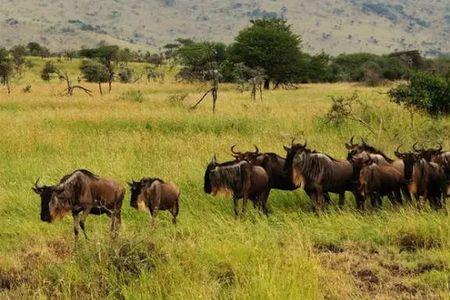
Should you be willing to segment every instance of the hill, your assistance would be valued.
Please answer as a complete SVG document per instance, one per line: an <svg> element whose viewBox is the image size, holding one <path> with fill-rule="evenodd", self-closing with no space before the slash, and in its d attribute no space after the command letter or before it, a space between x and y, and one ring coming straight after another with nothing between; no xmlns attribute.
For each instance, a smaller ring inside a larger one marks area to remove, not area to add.
<svg viewBox="0 0 450 300"><path fill-rule="evenodd" d="M7 47L19 43L25 43L32 40L43 43L53 50L75 49L84 46L92 46L102 41L138 49L157 49L179 37L193 37L199 40L214 40L230 42L239 30L246 26L251 19L266 17L280 17L287 18L297 32L303 36L305 50L311 52L325 51L332 54L364 51L378 53L382 53L415 48L420 49L429 56L450 52L450 5L447 1L437 0L423 1L389 0L331 0L309 1L281 0L215 0L209 1L189 0L158 0L154 1L136 0L126 1L122 0L74 1L61 0L45 1L24 0L19 2L10 0L0 0L0 44Z"/></svg>

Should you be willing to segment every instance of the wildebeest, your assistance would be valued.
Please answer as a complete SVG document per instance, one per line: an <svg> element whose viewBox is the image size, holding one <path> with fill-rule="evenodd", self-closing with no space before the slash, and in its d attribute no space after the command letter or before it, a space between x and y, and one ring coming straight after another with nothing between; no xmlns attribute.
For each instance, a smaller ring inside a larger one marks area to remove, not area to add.
<svg viewBox="0 0 450 300"><path fill-rule="evenodd" d="M67 213L72 213L74 220L74 229L75 239L78 239L79 228L80 226L86 239L87 235L85 231L85 220L88 214L106 214L112 219L111 226L111 235L116 238L121 221L121 207L125 191L122 187L112 180L99 177L88 170L81 169L73 172L63 177L58 185L50 186L38 186L36 181L33 190L41 196L41 220L47 222L52 222L57 219L64 217Z"/></svg>
<svg viewBox="0 0 450 300"><path fill-rule="evenodd" d="M128 183L131 189L130 205L134 208L140 210L149 210L152 217L152 223L154 224L157 214L159 210L169 210L173 217L173 222L175 225L177 216L179 212L179 203L180 191L177 186L172 183L167 183L159 178L143 178L139 181L133 181Z"/></svg>
<svg viewBox="0 0 450 300"><path fill-rule="evenodd" d="M416 199L418 201L419 209L423 207L426 200L428 199L432 207L436 209L442 207L442 202L445 191L446 179L444 169L436 163L428 161L419 153L407 152L400 152L398 148L394 155L403 160L405 168L404 169L404 180L407 185L410 192Z"/></svg>
<svg viewBox="0 0 450 300"><path fill-rule="evenodd" d="M248 161L233 161L222 163L218 163L215 155L206 168L204 176L204 192L214 196L221 193L227 194L231 193L233 198L235 216L239 217L238 204L238 200L243 198L242 213L245 214L248 199L257 204L263 212L267 215L268 211L266 204L270 189L268 176L263 167L251 165Z"/></svg>
<svg viewBox="0 0 450 300"><path fill-rule="evenodd" d="M373 208L381 206L381 198L386 195L391 201L393 203L402 204L401 190L403 177L399 171L390 164L384 163L375 163L369 155L365 152L353 156L348 160L353 164L355 172L359 172L359 191L363 197L370 197Z"/></svg>
<svg viewBox="0 0 450 300"><path fill-rule="evenodd" d="M316 212L320 212L323 207L327 192L336 193L340 195L340 205L344 203L345 191L349 191L354 194L358 208L363 208L363 200L357 189L357 178L354 178L354 172L352 164L348 161L335 159L328 155L307 149L305 145L298 144L291 147L285 147L287 154L285 169L288 171L295 185L303 188L313 201L315 205Z"/></svg>
<svg viewBox="0 0 450 300"><path fill-rule="evenodd" d="M404 179L404 171L405 167L402 159L398 159L394 160L390 158L383 152L370 145L361 137L361 144L356 144L353 142L354 138L353 135L348 143L345 143L348 153L347 159L350 160L357 155L361 154L366 153L374 163L381 165L382 164L389 165L397 170L401 175ZM411 197L407 186L402 179L401 189L407 201L411 201Z"/></svg>

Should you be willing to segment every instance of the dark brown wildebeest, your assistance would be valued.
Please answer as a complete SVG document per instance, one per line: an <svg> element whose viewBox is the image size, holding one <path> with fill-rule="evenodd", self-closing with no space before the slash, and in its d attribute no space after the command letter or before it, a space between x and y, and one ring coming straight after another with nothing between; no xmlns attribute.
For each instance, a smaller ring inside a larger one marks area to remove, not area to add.
<svg viewBox="0 0 450 300"><path fill-rule="evenodd" d="M75 239L78 240L79 226L82 230L87 240L84 223L86 218L89 214L106 214L112 219L111 228L112 238L116 238L121 221L121 207L125 191L122 187L112 180L101 178L87 170L76 170L62 178L59 184L52 186L44 186L40 187L35 184L34 191L41 196L41 220L51 222L66 215L71 212L74 219L74 229Z"/></svg>
<svg viewBox="0 0 450 300"><path fill-rule="evenodd" d="M269 177L269 185L270 189L275 189L287 191L293 191L300 188L293 183L292 178L289 173L285 168L286 163L286 159L274 153L261 153L255 144L255 151L239 152L234 150L236 144L231 147L232 156L238 161L247 161L254 165L260 166L264 168ZM295 139L293 139L291 143L291 147L306 147L306 145L296 144L293 143ZM326 203L330 203L331 201L328 193L324 194Z"/></svg>
<svg viewBox="0 0 450 300"><path fill-rule="evenodd" d="M246 161L233 161L222 163L218 163L215 156L208 165L204 175L204 192L214 196L221 193L228 194L232 194L234 205L235 216L239 217L238 204L238 200L243 198L242 214L245 214L248 199L252 200L267 216L268 212L266 204L270 189L268 176L265 170L259 166L254 166Z"/></svg>
<svg viewBox="0 0 450 300"><path fill-rule="evenodd" d="M352 164L348 161L344 160L337 160L328 155L307 149L306 145L296 145L290 148L286 147L287 155L285 168L289 173L292 178L293 183L297 186L302 187L314 203L316 212L320 213L323 207L326 193L336 193L340 195L339 203L342 205L344 201L346 191L350 191L354 194L358 208L363 209L363 197L358 193L357 178L354 178L354 172Z"/></svg>
<svg viewBox="0 0 450 300"><path fill-rule="evenodd" d="M269 177L269 186L274 189L292 191L298 188L293 184L292 179L289 175L284 169L286 159L274 153L269 152L263 153L260 152L257 146L254 146L256 151L252 152L251 151L245 152L239 152L234 150L235 146L234 144L231 148L232 156L238 161L247 161L254 165L263 167Z"/></svg>
<svg viewBox="0 0 450 300"><path fill-rule="evenodd" d="M139 181L132 180L132 182L128 183L131 189L130 205L134 208L143 211L149 211L152 217L152 224L155 225L155 219L159 210L169 210L173 217L173 222L175 225L177 216L179 212L179 204L180 190L174 183L165 183L162 179L156 178L143 178Z"/></svg>
<svg viewBox="0 0 450 300"><path fill-rule="evenodd" d="M402 204L401 190L403 179L402 174L390 164L384 163L375 163L366 152L361 152L363 153L357 154L350 158L350 162L354 165L354 169L359 170L359 188L360 192L363 197L370 197L371 201L373 207L379 207L382 203L381 199L383 196L387 196L393 204Z"/></svg>
<svg viewBox="0 0 450 300"><path fill-rule="evenodd" d="M348 143L345 143L348 153L347 159L351 161L353 157L360 154L367 153L372 161L377 164L386 164L391 166L396 169L400 173L403 178L404 176L404 171L405 167L402 159L398 159L394 160L390 158L383 152L370 145L361 137L361 144L356 144L353 142L354 138L353 136ZM406 200L409 201L411 200L411 196L406 185L402 179L401 189Z"/></svg>
<svg viewBox="0 0 450 300"><path fill-rule="evenodd" d="M431 207L437 209L442 207L442 201L445 193L446 179L444 169L439 164L428 161L418 153L408 152L400 152L398 148L394 154L399 158L403 160L405 168L404 169L404 180L407 185L410 192L418 202L418 205L420 209L424 206L426 200L428 199Z"/></svg>

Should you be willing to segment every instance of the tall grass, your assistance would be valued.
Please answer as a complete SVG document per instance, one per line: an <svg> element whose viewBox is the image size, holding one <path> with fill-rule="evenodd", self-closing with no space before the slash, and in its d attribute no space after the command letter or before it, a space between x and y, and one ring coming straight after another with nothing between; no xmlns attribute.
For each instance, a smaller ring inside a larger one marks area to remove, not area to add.
<svg viewBox="0 0 450 300"><path fill-rule="evenodd" d="M112 93L106 95L62 97L57 95L64 87L59 82L43 83L36 79L37 65L32 73L27 73L16 85L33 82L32 93L24 94L17 89L10 95L0 89L0 297L16 299L25 297L40 298L202 298L272 299L448 297L450 277L450 247L449 217L443 212L418 212L412 204L396 210L387 201L382 211L361 213L355 211L353 199L348 195L346 206L341 212L334 205L321 218L313 214L310 201L302 191L290 192L273 191L268 200L273 213L267 219L252 209L244 220L234 220L230 199L205 196L202 189L204 169L214 153L221 160L230 160L229 147L236 143L239 149L250 149L255 143L264 151L272 151L284 155L283 145L288 144L292 137L306 138L310 146L339 158L345 158L344 142L352 135L367 136L370 141L391 155L398 144L411 145L415 140L434 142L440 140L449 149L450 118L435 120L417 114L413 130L407 112L387 101L384 91L347 84L302 85L298 90L267 91L263 102L250 102L250 95L238 93L232 85L225 85L220 89L217 113L212 115L209 101L193 112L167 100L169 95L179 92L190 93L185 101L194 103L200 93L199 87L170 81L161 85L143 82L130 85L114 84ZM73 242L72 223L69 217L52 225L39 221L39 199L30 189L39 176L42 183L54 183L74 168L87 168L103 176L114 178L125 186L127 181L145 176L157 176L175 182L182 190L179 224L173 227L167 214L161 212L156 229L150 227L149 216L129 208L128 192L123 210L123 224L118 242L112 243L108 237L109 220L105 217L88 217L86 225L91 240L80 240L76 248ZM376 129L376 135L359 123L348 121L337 127L326 124L322 119L330 105L329 95L349 96L356 89L370 109L356 112ZM142 101L129 101L121 96L131 89L143 92ZM76 73L76 65L65 62L69 69ZM384 130L378 130L381 121Z"/></svg>

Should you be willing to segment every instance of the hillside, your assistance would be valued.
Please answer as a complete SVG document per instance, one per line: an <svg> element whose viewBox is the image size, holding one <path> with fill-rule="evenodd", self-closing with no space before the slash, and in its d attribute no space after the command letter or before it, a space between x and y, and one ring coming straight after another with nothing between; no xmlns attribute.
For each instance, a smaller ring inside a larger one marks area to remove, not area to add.
<svg viewBox="0 0 450 300"><path fill-rule="evenodd" d="M450 2L442 0L419 1L393 0L331 0L309 1L283 0L213 0L209 1L189 0L116 0L112 1L58 0L47 1L41 0L0 0L0 45L6 47L19 43L25 43L32 40L45 44L53 50L75 49L84 46L92 46L101 41L139 49L157 49L179 37L183 37L230 42L239 30L246 26L250 19L264 17L280 17L287 18L297 32L302 35L305 51L316 52L323 50L332 54L364 51L382 53L415 48L421 49L427 56L450 52Z"/></svg>

